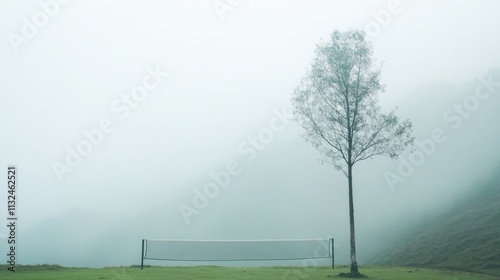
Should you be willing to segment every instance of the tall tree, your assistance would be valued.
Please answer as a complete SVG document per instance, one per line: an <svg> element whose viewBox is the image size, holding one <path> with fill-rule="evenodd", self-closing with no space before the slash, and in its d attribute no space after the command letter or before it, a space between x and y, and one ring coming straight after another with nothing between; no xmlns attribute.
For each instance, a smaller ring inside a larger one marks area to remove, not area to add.
<svg viewBox="0 0 500 280"><path fill-rule="evenodd" d="M319 43L316 48L315 57L310 69L302 80L299 86L295 88L292 99L294 117L305 130L304 138L309 142L322 154L322 162L330 163L338 170L342 171L348 180L349 197L350 241L351 265L349 276L361 276L358 269L356 258L356 249L353 196L353 167L358 162L380 155L396 158L408 145L413 143L412 128L412 123L408 120L401 121L395 114L395 109L386 114L382 113L378 104L378 94L384 91L385 85L380 83L380 76L381 70L373 65L371 43L367 40L364 32L355 30L344 32L334 31L328 41Z"/></svg>

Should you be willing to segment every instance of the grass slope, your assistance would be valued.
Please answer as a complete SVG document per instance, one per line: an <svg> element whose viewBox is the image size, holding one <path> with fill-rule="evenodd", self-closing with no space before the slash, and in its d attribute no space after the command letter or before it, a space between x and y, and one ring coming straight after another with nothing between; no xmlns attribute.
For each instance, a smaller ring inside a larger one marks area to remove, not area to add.
<svg viewBox="0 0 500 280"><path fill-rule="evenodd" d="M488 273L500 276L500 177L489 186L483 189L477 194L463 201L453 209L421 227L411 235L400 242L376 260L375 263L386 265L407 266L456 269Z"/></svg>
<svg viewBox="0 0 500 280"><path fill-rule="evenodd" d="M311 279L346 279L335 276L341 272L348 272L348 267L339 267L333 270L329 267L281 267L245 268L203 266L189 267L147 267L143 270L137 267L102 268L98 269L86 268L65 268L58 266L40 265L42 266L24 266L18 267L15 273L7 271L7 266L0 266L0 279L9 279L30 280L43 279L58 280L79 279L83 280L92 279L124 280L173 279L177 280L190 279L203 279L232 280L237 279L248 280L252 279L265 280L274 279L278 280ZM446 280L477 280L496 279L490 276L465 272L425 269L416 269L397 267L360 267L360 271L374 280L411 280L424 279L431 280L435 279Z"/></svg>

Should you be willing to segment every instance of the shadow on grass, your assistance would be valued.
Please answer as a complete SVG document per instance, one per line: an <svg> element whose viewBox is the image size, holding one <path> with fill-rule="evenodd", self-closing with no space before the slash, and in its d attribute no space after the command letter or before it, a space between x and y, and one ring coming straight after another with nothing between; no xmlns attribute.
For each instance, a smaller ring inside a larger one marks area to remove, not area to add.
<svg viewBox="0 0 500 280"><path fill-rule="evenodd" d="M342 273L338 274L338 277L345 278L367 278L369 277L365 275L360 273L352 273L348 272L350 273Z"/></svg>

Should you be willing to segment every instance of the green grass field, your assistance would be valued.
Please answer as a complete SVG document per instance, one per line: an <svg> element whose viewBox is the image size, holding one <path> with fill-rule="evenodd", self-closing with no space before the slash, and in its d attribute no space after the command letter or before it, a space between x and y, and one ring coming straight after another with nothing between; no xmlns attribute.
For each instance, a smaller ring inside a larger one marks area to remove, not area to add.
<svg viewBox="0 0 500 280"><path fill-rule="evenodd" d="M341 272L348 272L348 267L336 267L334 271L328 267L276 267L242 268L206 266L188 267L146 267L142 270L136 267L84 268L64 268L59 266L42 265L38 266L24 266L18 267L15 273L8 271L6 266L0 266L0 279L45 279L49 280L84 279L134 280L151 279L172 279L176 280L189 279L212 279L223 280L246 279L257 279L261 280L272 279L346 279L336 276ZM426 269L421 269L397 267L361 267L360 271L371 279L378 280L418 280L446 279L450 280L475 279L499 279L492 276L464 272Z"/></svg>

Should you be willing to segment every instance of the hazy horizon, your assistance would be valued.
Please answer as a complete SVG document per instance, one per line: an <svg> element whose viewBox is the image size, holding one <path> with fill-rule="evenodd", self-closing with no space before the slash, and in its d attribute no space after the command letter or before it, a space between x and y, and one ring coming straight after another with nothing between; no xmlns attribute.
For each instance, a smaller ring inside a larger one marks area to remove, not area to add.
<svg viewBox="0 0 500 280"><path fill-rule="evenodd" d="M0 122L4 133L0 153L2 169L13 163L18 167L18 263L23 264L53 263L68 266L103 266L139 264L141 238L207 240L336 238L337 262L346 264L349 260L347 181L344 175L329 165L320 165L318 152L300 136L304 131L291 117L290 96L313 61L315 46L335 30L368 29L377 65L382 64L381 82L388 86L379 99L384 112L398 106L397 115L413 122L415 138L421 143L431 139L435 130L439 130L444 143L436 143L419 164L411 164L411 148L397 160L379 157L359 163L355 168L354 191L359 263L365 263L386 243L386 238L429 215L450 207L460 197L477 190L500 166L498 111L500 103L500 42L498 34L500 3L493 1L472 2L350 1L244 1L225 12L215 10L213 1L66 1L52 1L49 9L36 1L17 2L4 0L0 2L0 34L1 78ZM192 203L206 185L221 180L223 171L231 180L199 208ZM6 186L0 190L0 252L6 248ZM48 14L46 22L36 27L34 15ZM478 87L491 95L478 98ZM412 170L402 173L400 169L409 162ZM382 10L391 17L381 24ZM195 209L188 216L180 209ZM394 174L399 181L387 181ZM423 149L415 144L414 152Z"/></svg>

